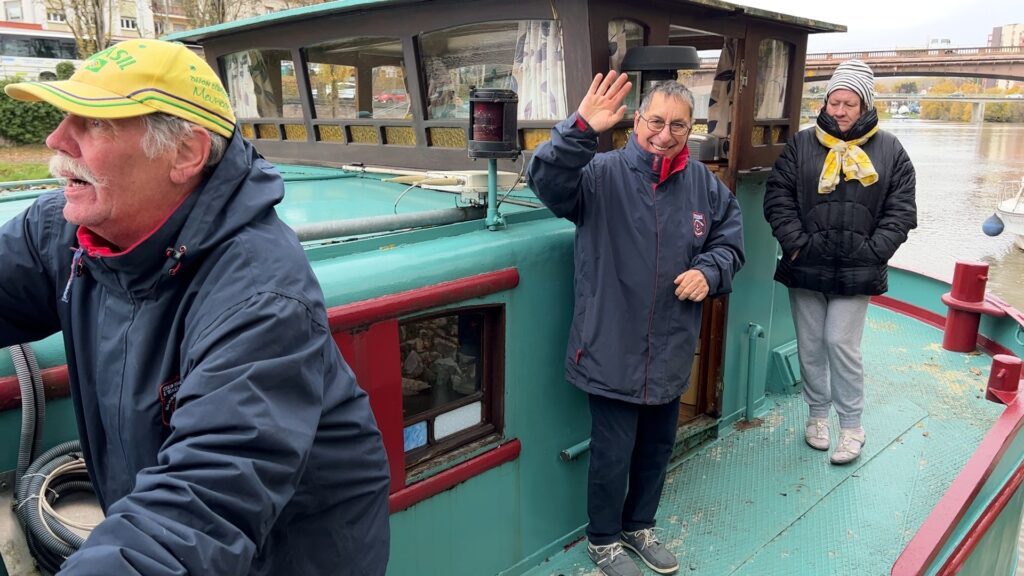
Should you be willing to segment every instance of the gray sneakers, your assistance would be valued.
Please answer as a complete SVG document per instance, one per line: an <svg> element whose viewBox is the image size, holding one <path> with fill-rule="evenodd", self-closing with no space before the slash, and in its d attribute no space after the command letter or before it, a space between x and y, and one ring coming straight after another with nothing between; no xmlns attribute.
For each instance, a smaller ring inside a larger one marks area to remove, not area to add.
<svg viewBox="0 0 1024 576"><path fill-rule="evenodd" d="M646 565L659 574L668 574L677 571L679 567L676 557L666 549L664 545L657 540L653 527L632 532L623 531L621 535L621 545L635 552Z"/></svg>
<svg viewBox="0 0 1024 576"><path fill-rule="evenodd" d="M829 449L830 445L830 434L828 420L823 418L809 417L806 424L805 431L805 440L808 445L815 449L824 451Z"/></svg>
<svg viewBox="0 0 1024 576"><path fill-rule="evenodd" d="M621 543L617 542L607 545L597 546L588 543L588 553L590 557L606 576L642 576L641 571L625 552Z"/></svg>
<svg viewBox="0 0 1024 576"><path fill-rule="evenodd" d="M866 442L866 437L863 427L855 429L841 429L840 440L838 447L831 455L830 459L833 464L845 464L854 461L860 456L863 446Z"/></svg>

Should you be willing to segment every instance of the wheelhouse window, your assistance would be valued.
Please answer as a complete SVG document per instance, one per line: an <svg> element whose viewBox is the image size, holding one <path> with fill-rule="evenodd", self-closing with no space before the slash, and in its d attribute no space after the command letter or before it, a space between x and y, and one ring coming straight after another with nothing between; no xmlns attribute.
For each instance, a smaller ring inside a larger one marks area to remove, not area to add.
<svg viewBox="0 0 1024 576"><path fill-rule="evenodd" d="M406 85L404 67L396 65L383 65L373 67L372 78L373 106L371 115L375 118L410 118L411 101Z"/></svg>
<svg viewBox="0 0 1024 576"><path fill-rule="evenodd" d="M496 371L497 357L502 349L499 332L502 308L495 306L463 309L399 322L399 340L402 381L402 410L404 426L404 446L407 466L411 466L496 431L498 416L496 399L500 397L500 386Z"/></svg>
<svg viewBox="0 0 1024 576"><path fill-rule="evenodd" d="M609 70L621 71L622 61L629 49L644 45L644 29L641 24L630 20L622 19L610 20L608 26L609 58ZM631 119L633 112L640 106L641 85L640 72L628 72L632 84L632 88L625 101L627 108L626 117Z"/></svg>
<svg viewBox="0 0 1024 576"><path fill-rule="evenodd" d="M336 39L304 48L307 69L316 117L322 119L345 118L403 118L407 116L410 102L405 82L402 46L398 39L383 37L359 37L343 39Z"/></svg>
<svg viewBox="0 0 1024 576"><path fill-rule="evenodd" d="M428 119L469 118L468 100L470 88L500 88L515 90L519 97L518 114L519 120L559 120L567 116L561 29L559 22L554 20L526 20L522 21L490 22L450 28L424 34L419 38L428 100L427 115Z"/></svg>
<svg viewBox="0 0 1024 576"><path fill-rule="evenodd" d="M227 81L227 89L231 104L237 116L241 118L301 118L303 114L296 79L294 63L289 50L275 49L252 49L229 54L220 58L220 63Z"/></svg>
<svg viewBox="0 0 1024 576"><path fill-rule="evenodd" d="M779 40L771 39L765 39L760 42L758 52L758 70L755 94L755 119L779 119L785 117L785 101L788 76L792 50L789 44Z"/></svg>

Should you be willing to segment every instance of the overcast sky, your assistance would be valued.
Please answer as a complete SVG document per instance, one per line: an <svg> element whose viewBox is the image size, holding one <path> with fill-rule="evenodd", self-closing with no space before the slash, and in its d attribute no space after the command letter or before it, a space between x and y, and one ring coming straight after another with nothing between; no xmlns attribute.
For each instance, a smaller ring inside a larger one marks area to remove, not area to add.
<svg viewBox="0 0 1024 576"><path fill-rule="evenodd" d="M823 1L793 0L728 0L734 3L845 25L848 31L844 33L812 34L809 38L808 52L859 50L875 50L922 47L932 38L949 38L957 47L974 47L986 45L988 36L994 27L1010 24L1024 23L1024 3L1019 0L982 0L964 1L942 0L855 0L838 3Z"/></svg>

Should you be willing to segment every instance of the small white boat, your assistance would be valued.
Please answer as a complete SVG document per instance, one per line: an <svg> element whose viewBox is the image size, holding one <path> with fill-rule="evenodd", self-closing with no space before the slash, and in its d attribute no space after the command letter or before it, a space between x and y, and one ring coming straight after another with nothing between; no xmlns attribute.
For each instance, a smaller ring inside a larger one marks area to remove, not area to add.
<svg viewBox="0 0 1024 576"><path fill-rule="evenodd" d="M998 205L996 213L1003 223L1006 231L1015 234L1015 243L1018 248L1024 250L1024 176L1020 181L1014 184L1017 190L1014 193L1011 186L1009 194L1004 196Z"/></svg>

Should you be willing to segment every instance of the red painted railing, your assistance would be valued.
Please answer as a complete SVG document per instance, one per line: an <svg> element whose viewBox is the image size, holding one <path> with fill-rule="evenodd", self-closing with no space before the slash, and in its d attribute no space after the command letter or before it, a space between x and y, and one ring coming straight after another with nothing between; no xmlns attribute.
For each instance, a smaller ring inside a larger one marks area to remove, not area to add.
<svg viewBox="0 0 1024 576"><path fill-rule="evenodd" d="M1024 424L1024 400L1018 394L1008 405L984 438L979 446L894 564L891 572L892 576L918 576L926 574L933 566L939 554L978 497L982 488L1007 454ZM994 525L1024 481L1024 465L1018 467L973 523L967 535L955 545L951 553L939 568L938 575L954 575L961 569L984 537L990 527ZM916 318L941 329L947 320L943 316L881 295L872 299L875 304ZM1013 354L1009 349L980 335L977 344L991 354ZM989 301L1007 307L1007 316L1024 329L1024 315L997 298L986 296Z"/></svg>
<svg viewBox="0 0 1024 576"><path fill-rule="evenodd" d="M1004 456L1024 424L1024 410L1019 397L1009 405L987 434L975 452L894 564L891 574L895 576L916 576L925 574L933 565L940 551L946 544L1000 461ZM1009 499L1020 485L1022 471L1018 469L976 520L968 536L957 544L953 552L940 569L939 574L954 574L963 564L1005 507Z"/></svg>

